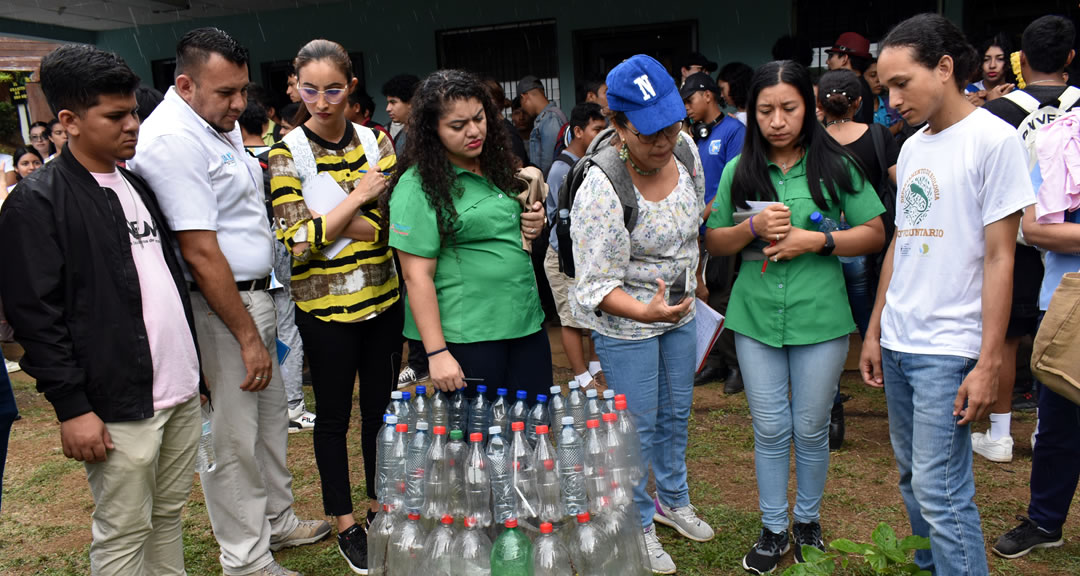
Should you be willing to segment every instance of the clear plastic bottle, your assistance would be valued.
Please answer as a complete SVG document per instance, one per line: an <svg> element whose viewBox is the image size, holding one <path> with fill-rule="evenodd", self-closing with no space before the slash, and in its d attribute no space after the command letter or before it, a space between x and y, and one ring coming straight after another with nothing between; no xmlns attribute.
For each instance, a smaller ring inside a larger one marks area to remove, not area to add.
<svg viewBox="0 0 1080 576"><path fill-rule="evenodd" d="M615 392L611 389L606 389L602 395L602 403L601 407L604 414L609 413L615 413Z"/></svg>
<svg viewBox="0 0 1080 576"><path fill-rule="evenodd" d="M510 404L507 398L508 390L505 388L497 388L497 397L495 401L491 403L489 413L489 426L499 426L502 430L504 436L509 434L509 416Z"/></svg>
<svg viewBox="0 0 1080 576"><path fill-rule="evenodd" d="M570 555L579 576L605 576L605 561L614 551L607 547L603 532L592 521L591 515L587 512L577 514L577 524L571 538Z"/></svg>
<svg viewBox="0 0 1080 576"><path fill-rule="evenodd" d="M464 530L460 531L453 542L450 549L452 573L456 575L479 576L491 576L491 562L492 543L483 529L479 526L476 517L466 516L464 520Z"/></svg>
<svg viewBox="0 0 1080 576"><path fill-rule="evenodd" d="M518 390L516 393L516 400L511 407L508 418L511 425L515 422L521 422L525 423L527 421L529 409L527 402L527 392L523 390Z"/></svg>
<svg viewBox="0 0 1080 576"><path fill-rule="evenodd" d="M833 219L823 215L817 211L813 211L809 218L812 224L817 227L819 231L835 232L842 229ZM850 263L859 259L861 257L837 257L843 263Z"/></svg>
<svg viewBox="0 0 1080 576"><path fill-rule="evenodd" d="M489 438L486 452L491 490L493 510L493 518L495 522L501 524L514 515L515 503L511 476L509 471L511 452L511 447L498 428L493 426L489 428Z"/></svg>
<svg viewBox="0 0 1080 576"><path fill-rule="evenodd" d="M554 385L549 388L549 400L548 407L550 428L557 433L561 425L562 418L567 415L566 401L562 394L561 386ZM554 444L554 438L552 440Z"/></svg>
<svg viewBox="0 0 1080 576"><path fill-rule="evenodd" d="M623 440L617 429L617 413L605 413L603 417L604 440L606 448L605 470L607 474L611 500L613 507L622 507L632 502L634 485L631 480L630 471L626 462L627 454L623 444Z"/></svg>
<svg viewBox="0 0 1080 576"><path fill-rule="evenodd" d="M424 385L419 385L415 387L415 393L410 402L410 413L415 421L423 420L431 423L430 401L427 395L427 387Z"/></svg>
<svg viewBox="0 0 1080 576"><path fill-rule="evenodd" d="M450 430L456 430L468 431L467 401L461 389L457 389L449 395L448 426Z"/></svg>
<svg viewBox="0 0 1080 576"><path fill-rule="evenodd" d="M535 518L538 514L539 504L537 497L537 484L536 471L533 458L533 448L529 443L524 431L525 424L520 422L512 423L511 462L510 471L511 471L515 505L514 512L514 517L521 519Z"/></svg>
<svg viewBox="0 0 1080 576"><path fill-rule="evenodd" d="M625 576L651 576L652 572L641 524L640 514L636 505L611 508L610 512L601 518L599 524L611 551L607 564L607 573Z"/></svg>
<svg viewBox="0 0 1080 576"><path fill-rule="evenodd" d="M423 559L424 543L427 535L421 523L419 514L415 512L410 512L404 521L396 522L390 537L387 555L387 576L413 576L421 572Z"/></svg>
<svg viewBox="0 0 1080 576"><path fill-rule="evenodd" d="M491 576L532 576L533 555L531 542L527 536L518 529L517 519L511 518L505 522L506 530L502 532L494 542L491 557Z"/></svg>
<svg viewBox="0 0 1080 576"><path fill-rule="evenodd" d="M402 399L402 409L405 415L404 419L402 419L402 415L399 413L399 420L408 422L410 433L414 433L417 420L416 416L412 410L412 401L411 403L412 394L408 391L401 391Z"/></svg>
<svg viewBox="0 0 1080 576"><path fill-rule="evenodd" d="M455 518L462 518L466 515L465 498L465 465L468 458L469 447L463 440L463 433L459 430L450 431L449 440L446 447L448 479L447 486L448 499L447 503L448 513Z"/></svg>
<svg viewBox="0 0 1080 576"><path fill-rule="evenodd" d="M540 526L540 535L536 540L534 545L533 568L533 576L573 576L569 553L559 536L553 534L553 525L549 522L543 522Z"/></svg>
<svg viewBox="0 0 1080 576"><path fill-rule="evenodd" d="M476 432L485 433L490 426L489 421L489 413L490 405L486 397L487 386L479 384L476 388L476 396L468 401L468 429L470 433Z"/></svg>
<svg viewBox="0 0 1080 576"><path fill-rule="evenodd" d="M585 406L586 424L588 420L599 420L602 415L602 403L595 388L591 388L586 391L586 401Z"/></svg>
<svg viewBox="0 0 1080 576"><path fill-rule="evenodd" d="M599 433L600 421L591 418L586 424L587 428L584 440L584 448L585 452L584 467L586 482L586 489L589 501L590 511L595 518L609 511L611 504L610 488L606 470L607 447Z"/></svg>
<svg viewBox="0 0 1080 576"><path fill-rule="evenodd" d="M470 442L464 470L466 515L474 518L480 528L486 528L492 524L491 488L489 473L489 466L483 444L483 434L473 432L470 436Z"/></svg>
<svg viewBox="0 0 1080 576"><path fill-rule="evenodd" d="M427 537L424 544L424 561L421 573L427 576L455 576L452 570L451 547L456 536L453 527L454 519L449 515L443 515L439 524Z"/></svg>
<svg viewBox="0 0 1080 576"><path fill-rule="evenodd" d="M384 576L388 573L387 558L390 540L393 530L397 522L397 518L391 511L390 505L383 505L382 511L377 514L375 520L368 529L367 534L368 564L368 576Z"/></svg>
<svg viewBox="0 0 1080 576"><path fill-rule="evenodd" d="M197 449L195 461L195 472L202 474L215 471L216 465L216 457L214 448L211 422L207 410L202 410L202 418L201 433Z"/></svg>
<svg viewBox="0 0 1080 576"><path fill-rule="evenodd" d="M422 512L422 517L437 521L448 514L449 507L448 462L446 450L446 444L447 434L444 426L435 426L433 438L424 461L424 498Z"/></svg>
<svg viewBox="0 0 1080 576"><path fill-rule="evenodd" d="M386 487L387 470L388 468L387 456L391 450L396 436L396 431L397 417L392 414L384 414L383 419L384 423L378 432L375 487L376 497L380 502L384 502Z"/></svg>
<svg viewBox="0 0 1080 576"><path fill-rule="evenodd" d="M559 438L558 453L560 465L561 487L564 510L567 515L575 516L588 510L587 494L585 485L584 470L584 447L581 438L574 428L574 421L572 416L566 416L563 420L563 425Z"/></svg>
<svg viewBox="0 0 1080 576"><path fill-rule="evenodd" d="M409 441L407 461L407 488L405 496L405 507L410 512L415 511L419 513L423 508L424 502L425 470L426 457L432 441L431 436L428 432L428 426L426 422L419 422L414 433Z"/></svg>
<svg viewBox="0 0 1080 576"><path fill-rule="evenodd" d="M585 398L580 389L580 385L575 381L569 382L569 393L566 399L566 415L574 417L574 426L579 435L583 434L585 429L586 414L585 409Z"/></svg>
<svg viewBox="0 0 1080 576"><path fill-rule="evenodd" d="M430 399L430 418L429 422L433 425L438 425L447 426L451 431L455 429L449 424L449 401L447 397L441 390L435 389Z"/></svg>
<svg viewBox="0 0 1080 576"><path fill-rule="evenodd" d="M408 425L399 421L395 426L395 438L384 461L386 473L383 485L383 494L379 495L380 502L386 505L390 505L392 510L403 509L405 502L409 477L407 464L409 451L408 436Z"/></svg>
<svg viewBox="0 0 1080 576"><path fill-rule="evenodd" d="M402 399L402 395L401 391L393 391L391 394L391 400L386 408L385 413L389 414L393 414L401 420L400 405L397 403Z"/></svg>
<svg viewBox="0 0 1080 576"><path fill-rule="evenodd" d="M618 428L626 455L626 463L630 471L632 481L634 485L647 473L647 465L642 458L640 441L632 415L627 408L626 395L616 394L616 411L618 415Z"/></svg>
<svg viewBox="0 0 1080 576"><path fill-rule="evenodd" d="M548 409L548 396L543 394L536 394L536 402L529 411L527 421L526 436L531 447L535 447L536 443L536 427L542 425L550 425Z"/></svg>
<svg viewBox="0 0 1080 576"><path fill-rule="evenodd" d="M538 426L537 431L537 443L534 453L534 462L537 472L537 491L539 506L539 519L543 522L560 522L565 516L562 502L559 464L556 452L550 441L549 426Z"/></svg>

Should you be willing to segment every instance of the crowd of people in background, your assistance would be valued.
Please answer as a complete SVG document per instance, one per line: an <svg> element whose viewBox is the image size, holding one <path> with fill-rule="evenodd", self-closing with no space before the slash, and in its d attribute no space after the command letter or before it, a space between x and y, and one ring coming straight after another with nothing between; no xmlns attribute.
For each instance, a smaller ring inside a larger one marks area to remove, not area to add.
<svg viewBox="0 0 1080 576"><path fill-rule="evenodd" d="M367 529L383 509L375 493L376 437L393 391L420 383L475 398L480 380L493 400L498 387L545 395L554 383L547 326L556 326L577 388L608 387L626 395L648 473L633 490L652 572L674 574L677 568L655 533L657 522L698 543L715 537L690 500L686 455L694 387L722 382L724 394L745 393L750 412L762 528L740 563L751 574L770 574L789 551L802 563L804 545L824 550L821 510L831 452L845 441L842 374L853 330L863 337L859 368L865 385L884 389L901 494L914 534L930 538L931 548L915 554L919 567L943 574L988 574L982 524L974 499L973 457L1011 462L1013 406L1038 405L1028 512L991 549L1006 559L1062 544L1062 527L1080 476L1080 407L1016 374L1023 341L1034 336L1063 275L1080 270L1079 197L1064 168L1075 164L1080 89L1068 85L1076 33L1069 19L1046 15L1029 24L1016 51L1008 35L998 33L975 49L956 25L928 13L898 23L876 46L855 31L837 37L816 80L807 43L781 37L770 61L756 68L690 53L669 68L650 56L635 55L584 86L574 107L552 100L544 81L530 74L518 79L512 101L498 80L456 70L394 75L380 88L390 126L372 120L377 107L341 44L318 38L299 48L283 104L250 79L247 50L217 27L191 30L177 43L175 83L164 94L144 86L120 57L89 45L64 45L41 60L41 85L56 119L29 125L29 142L0 157L0 242L9 247L0 284L6 334L26 350L0 381L0 456L17 413L6 374L24 368L56 410L64 455L84 463L94 504L90 561L93 574L184 574L181 523L203 420L212 428L217 465L200 479L224 574L291 575L272 553L335 535L348 568L367 574ZM286 434L311 430L325 519L300 519L294 511ZM347 446L354 397L358 398L366 501L356 515ZM699 305L725 314L725 329L699 371L695 343ZM787 500L793 452L796 484L794 507ZM304 384L312 386L318 416L304 404ZM972 434L969 425L985 418L990 429ZM1041 149L1034 128L1057 146Z"/></svg>

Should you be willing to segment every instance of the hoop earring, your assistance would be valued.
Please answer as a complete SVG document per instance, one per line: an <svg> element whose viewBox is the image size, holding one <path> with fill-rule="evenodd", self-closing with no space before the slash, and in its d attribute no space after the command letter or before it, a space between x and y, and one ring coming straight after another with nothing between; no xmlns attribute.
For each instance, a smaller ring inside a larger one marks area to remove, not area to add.
<svg viewBox="0 0 1080 576"><path fill-rule="evenodd" d="M629 152L627 146L625 142L623 142L618 155L621 161L626 162L629 158Z"/></svg>

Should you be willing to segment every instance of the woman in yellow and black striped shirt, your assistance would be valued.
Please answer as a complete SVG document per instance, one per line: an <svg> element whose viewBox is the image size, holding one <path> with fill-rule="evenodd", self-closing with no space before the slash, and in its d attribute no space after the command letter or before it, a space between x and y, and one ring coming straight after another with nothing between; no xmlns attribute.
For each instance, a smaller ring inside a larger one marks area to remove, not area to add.
<svg viewBox="0 0 1080 576"><path fill-rule="evenodd" d="M296 321L309 363L318 413L314 430L314 449L321 480L325 514L336 517L339 548L354 571L366 570L366 532L353 515L346 440L355 380L359 373L362 422L361 435L370 519L378 508L375 494L376 442L382 412L395 388L402 343L403 313L399 280L387 238L384 211L378 207L387 186L383 174L396 163L393 144L384 134L347 122L344 114L349 92L357 88L349 57L340 45L326 40L314 40L301 49L294 63L298 75L297 88L304 103L296 123L298 127L270 150L269 159L274 216L278 225L278 237L293 253L291 291L297 306ZM304 190L328 183L325 174L341 187L347 198L324 215L310 209L304 199Z"/></svg>

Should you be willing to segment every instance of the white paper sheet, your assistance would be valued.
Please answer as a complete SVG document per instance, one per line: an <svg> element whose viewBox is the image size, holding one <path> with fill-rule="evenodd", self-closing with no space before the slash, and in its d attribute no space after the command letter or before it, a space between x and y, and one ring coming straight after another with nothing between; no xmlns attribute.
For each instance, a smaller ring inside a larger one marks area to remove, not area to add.
<svg viewBox="0 0 1080 576"><path fill-rule="evenodd" d="M321 214L327 214L345 199L347 195L329 173L324 172L305 182L302 191L305 202L309 208ZM342 237L324 248L322 252L328 259L332 259L353 241L348 238Z"/></svg>
<svg viewBox="0 0 1080 576"><path fill-rule="evenodd" d="M700 299L695 299L696 349L696 373L701 371L708 355L722 330L725 319L723 315L713 309L706 303Z"/></svg>

